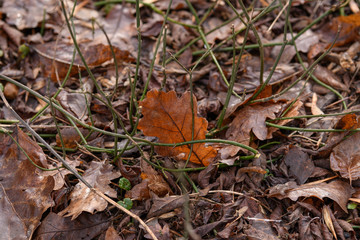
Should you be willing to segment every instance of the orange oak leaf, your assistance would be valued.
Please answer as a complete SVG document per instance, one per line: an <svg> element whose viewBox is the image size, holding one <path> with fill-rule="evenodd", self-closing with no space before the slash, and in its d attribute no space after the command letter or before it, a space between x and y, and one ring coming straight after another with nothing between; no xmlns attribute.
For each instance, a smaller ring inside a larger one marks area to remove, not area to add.
<svg viewBox="0 0 360 240"><path fill-rule="evenodd" d="M181 98L177 98L175 91L171 91L166 93L156 90L152 90L147 93L146 99L139 103L142 108L143 117L139 122L138 129L142 130L145 136L154 136L158 138L160 143L172 143L172 144L191 141L192 137L192 114L190 102L191 98L191 94L189 92L185 92ZM211 159L215 157L217 152L212 146L205 146L205 143L197 143L193 145L193 150L190 159L191 162L198 164L202 164L206 166L211 163ZM156 151L159 155L176 157L186 161L190 152L191 144L175 147L170 147L162 146L156 147ZM207 123L206 119L196 116L197 112L197 102L194 96L193 108L195 113L194 120L194 140L203 140L207 131Z"/></svg>

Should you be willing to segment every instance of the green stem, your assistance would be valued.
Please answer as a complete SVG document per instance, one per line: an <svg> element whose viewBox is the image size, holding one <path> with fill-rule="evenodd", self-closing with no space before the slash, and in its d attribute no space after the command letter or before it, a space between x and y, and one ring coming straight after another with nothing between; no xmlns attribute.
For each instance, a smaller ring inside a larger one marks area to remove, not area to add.
<svg viewBox="0 0 360 240"><path fill-rule="evenodd" d="M266 121L266 125L269 126L281 129L294 131L307 132L342 132L351 131L356 132L360 131L360 128L348 130L346 129L313 129L301 128L285 126L280 125L267 122Z"/></svg>

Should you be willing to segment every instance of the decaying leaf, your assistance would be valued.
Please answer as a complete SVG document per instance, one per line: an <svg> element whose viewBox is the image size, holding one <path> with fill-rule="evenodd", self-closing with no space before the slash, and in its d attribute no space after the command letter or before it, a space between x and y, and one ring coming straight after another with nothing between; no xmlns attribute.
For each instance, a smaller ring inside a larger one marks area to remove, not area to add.
<svg viewBox="0 0 360 240"><path fill-rule="evenodd" d="M334 18L327 24L321 29L321 34L322 32L323 37L329 44L329 45L335 40L338 30L338 26L341 29L338 37L335 42L335 46L341 46L354 41L354 40L359 39L359 34L358 30L357 30L360 25L360 13L356 13L358 14L354 14L346 16L341 16Z"/></svg>
<svg viewBox="0 0 360 240"><path fill-rule="evenodd" d="M167 93L156 90L152 90L147 93L146 99L139 104L142 108L143 117L139 122L138 129L142 130L145 136L156 136L161 143L179 143L193 140L192 139L192 114L190 102L190 92L185 92L181 98L177 98L175 91L171 91ZM216 156L217 152L212 146L205 146L205 143L197 143L193 145L193 150L190 159L191 162L198 164L202 164L206 166L210 164L212 158ZM176 147L166 147L162 146L156 148L157 153L164 156L169 156L176 157L183 160L187 160L191 145L183 145ZM203 140L207 131L207 121L203 118L197 117L197 102L195 98L193 98L194 102L193 104L194 118L194 140Z"/></svg>
<svg viewBox="0 0 360 240"><path fill-rule="evenodd" d="M313 45L319 42L319 36L315 34L311 30L307 30L304 34L302 34L299 38L295 40L296 48L297 46L297 51L307 53L312 45ZM296 55L296 51L294 46L293 46L287 45L289 46L286 46L280 59L280 63L289 63L294 56ZM274 59L278 56L280 52L281 46L275 46L271 52ZM282 34L273 39L273 42L281 42L283 39L283 34ZM292 38L291 34L289 33L288 32L287 37L288 40Z"/></svg>
<svg viewBox="0 0 360 240"><path fill-rule="evenodd" d="M10 231L11 235L8 239L15 239L14 236L18 236L21 240L21 236L25 236L29 240L38 226L43 213L50 207L54 205L50 195L55 183L51 177L47 177L39 176L37 168L30 162L22 151L10 137L0 133L0 165L1 197L3 205L0 208L0 222L9 224L3 225L3 229L1 235L6 234L6 231ZM42 166L46 160L46 156L40 147L21 130L17 129L12 136L19 144L35 164ZM16 229L17 233L14 232L13 226L22 226ZM13 210L8 209L9 207Z"/></svg>
<svg viewBox="0 0 360 240"><path fill-rule="evenodd" d="M275 113L279 112L282 107L282 103L277 103L270 102L263 104L249 105L238 111L236 116L226 133L226 139L236 141L245 145L249 145L250 141L251 134L251 130L257 138L261 140L267 139L268 135L268 130L265 122L267 118L273 119L276 117ZM220 150L221 156L224 159L236 155L241 148L236 146L231 145L224 148Z"/></svg>
<svg viewBox="0 0 360 240"><path fill-rule="evenodd" d="M65 168L62 168L62 165L64 165L60 162L55 163L57 164L46 164L47 168L52 169L58 167L58 169L53 171L41 171L39 174L39 175L44 177L48 176L52 176L54 180L54 185L53 190L55 191L60 189L64 186L65 182L65 176L69 174L72 174L72 172ZM67 157L66 156L65 160L67 163L69 165L74 168L75 168L80 165L80 160L71 160Z"/></svg>
<svg viewBox="0 0 360 240"><path fill-rule="evenodd" d="M105 230L111 223L107 221L109 217L104 213L100 213L94 214L84 213L80 215L77 219L73 220L69 217L63 217L53 212L51 212L43 219L41 224L37 230L34 239L40 240L63 239L61 240L84 239L93 239Z"/></svg>
<svg viewBox="0 0 360 240"><path fill-rule="evenodd" d="M337 89L345 91L349 91L348 87L344 84L342 82L340 78L331 71L328 69L319 65L315 68L315 69L313 74L321 81Z"/></svg>
<svg viewBox="0 0 360 240"><path fill-rule="evenodd" d="M182 196L169 196L167 197L154 199L154 203L148 213L147 218L156 217L169 212L177 208L182 207L185 202L185 198Z"/></svg>
<svg viewBox="0 0 360 240"><path fill-rule="evenodd" d="M39 55L45 76L50 76L53 82L57 82L57 74L60 79L65 77L69 69L69 67L72 61L74 48L73 44L62 41L58 43L56 42L49 42L45 44L40 44L35 46L34 48ZM101 43L95 45L90 43L84 43L79 46L87 64L91 68L99 66L113 59L111 49L109 45L105 45ZM114 52L117 59L121 62L130 62L134 59L130 56L130 52L126 50L121 50L113 45ZM80 71L86 69L80 57L78 56L74 59L74 64L71 70L70 76L76 74Z"/></svg>
<svg viewBox="0 0 360 240"><path fill-rule="evenodd" d="M172 194L172 191L169 185L159 173L153 169L151 165L146 162L147 161L141 160L141 174L142 182L134 186L131 190L126 193L126 197L130 198L134 200L142 200L149 199L151 196L150 192L156 193L155 194L160 197L163 197L168 194Z"/></svg>
<svg viewBox="0 0 360 240"><path fill-rule="evenodd" d="M360 178L360 150L359 146L360 142L360 133L356 133L349 137L336 146L333 150L330 156L330 162L332 170L339 171L340 175L345 178L349 178L350 180L354 180Z"/></svg>
<svg viewBox="0 0 360 240"><path fill-rule="evenodd" d="M0 182L0 199L1 213L0 221L3 223L7 223L6 225L4 224L2 228L1 234L3 239L13 239L24 240L28 239L28 237L26 231L26 227L25 227L21 218L16 211L11 201L8 197L2 184Z"/></svg>
<svg viewBox="0 0 360 240"><path fill-rule="evenodd" d="M58 214L67 217L71 216L73 220L78 217L84 211L92 213L96 210L99 211L103 211L107 206L107 202L101 197L96 194L92 191L83 183L79 182L71 193L70 196L71 201L68 207L63 210ZM109 196L114 198L117 196L116 191L109 186L111 180L120 177L120 173L113 171L113 165L103 162L92 161L90 166L83 175L84 179L95 188L99 189L100 191Z"/></svg>
<svg viewBox="0 0 360 240"><path fill-rule="evenodd" d="M8 24L14 24L20 30L27 28L33 28L37 27L39 23L45 19L49 18L48 14L56 11L56 7L59 1L53 0L46 1L28 0L24 1L20 3L15 0L13 1L5 1L2 6L1 11L6 13L7 19ZM46 8L46 15L43 16L42 12Z"/></svg>
<svg viewBox="0 0 360 240"><path fill-rule="evenodd" d="M268 195L270 197L275 197L279 199L289 198L293 201L297 201L298 197L316 197L320 199L327 197L333 200L347 213L347 207L346 207L348 200L353 192L351 186L346 182L340 180L336 180L329 183L322 182L320 183L309 183L298 186L295 182L291 181L284 184L280 184L270 188Z"/></svg>
<svg viewBox="0 0 360 240"><path fill-rule="evenodd" d="M289 150L286 154L284 158L284 162L289 168L290 173L294 176L299 184L304 184L307 180L312 174L315 168L313 161L310 158L308 154L304 152L299 148L291 145Z"/></svg>

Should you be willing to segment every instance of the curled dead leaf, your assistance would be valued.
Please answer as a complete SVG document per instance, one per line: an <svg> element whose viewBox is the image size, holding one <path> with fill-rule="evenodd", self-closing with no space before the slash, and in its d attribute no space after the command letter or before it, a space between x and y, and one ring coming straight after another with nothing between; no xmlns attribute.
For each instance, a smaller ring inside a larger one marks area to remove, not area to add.
<svg viewBox="0 0 360 240"><path fill-rule="evenodd" d="M289 198L293 201L297 201L298 197L316 197L320 199L329 198L333 200L347 213L347 203L353 191L349 183L340 180L336 180L329 183L322 182L320 183L309 183L298 186L295 182L291 181L284 184L279 184L275 186L270 188L268 195L270 197L275 197L279 199Z"/></svg>

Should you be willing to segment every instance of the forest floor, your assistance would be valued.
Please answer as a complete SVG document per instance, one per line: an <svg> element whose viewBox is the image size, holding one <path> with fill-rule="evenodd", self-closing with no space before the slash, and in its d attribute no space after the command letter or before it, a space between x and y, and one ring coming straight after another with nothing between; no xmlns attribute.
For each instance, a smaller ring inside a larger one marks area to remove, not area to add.
<svg viewBox="0 0 360 240"><path fill-rule="evenodd" d="M358 0L337 1L271 0L252 1L232 0L136 0L28 1L2 0L0 27L0 203L1 239L304 239L360 239L360 118L360 13Z"/></svg>

